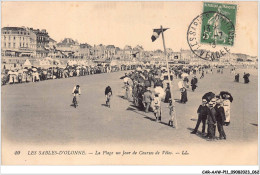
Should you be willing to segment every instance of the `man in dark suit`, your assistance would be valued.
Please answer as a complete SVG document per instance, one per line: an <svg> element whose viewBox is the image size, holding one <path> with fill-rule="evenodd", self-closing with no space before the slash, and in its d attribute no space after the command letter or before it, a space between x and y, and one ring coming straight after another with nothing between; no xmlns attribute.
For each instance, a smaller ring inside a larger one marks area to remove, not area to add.
<svg viewBox="0 0 260 175"><path fill-rule="evenodd" d="M197 80L196 76L194 76L191 81L192 92L193 91L194 92L197 86L198 78Z"/></svg>
<svg viewBox="0 0 260 175"><path fill-rule="evenodd" d="M216 116L217 112L215 108L216 102L216 98L212 98L212 100L211 98L208 104L209 110L208 108L208 113L207 117L208 121L208 131L207 138L210 142L211 141L215 139L216 123Z"/></svg>
<svg viewBox="0 0 260 175"><path fill-rule="evenodd" d="M223 126L226 119L225 116L224 108L222 107L221 100L219 97L220 96L216 96L217 98L216 103L217 103L215 107L214 107L216 110L216 116L217 126L219 134L219 138L220 140L225 139L226 139L226 134L225 134Z"/></svg>
<svg viewBox="0 0 260 175"><path fill-rule="evenodd" d="M197 123L195 129L190 133L192 134L196 134L198 130L200 124L202 121L203 126L202 124L202 134L205 134L206 123L207 117L208 107L206 106L207 102L207 100L206 99L202 99L202 103L199 107L197 111L198 115L198 118Z"/></svg>

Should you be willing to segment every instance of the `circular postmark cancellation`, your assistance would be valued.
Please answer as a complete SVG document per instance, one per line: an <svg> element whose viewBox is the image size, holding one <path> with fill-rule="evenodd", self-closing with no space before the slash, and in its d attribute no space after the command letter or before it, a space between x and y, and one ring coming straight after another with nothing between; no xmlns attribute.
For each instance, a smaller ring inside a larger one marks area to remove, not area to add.
<svg viewBox="0 0 260 175"><path fill-rule="evenodd" d="M232 47L234 43L235 29L233 22L227 17L221 13L214 11L209 11L201 14L194 18L188 28L187 35L187 41L190 48L193 53L200 58L207 60L218 60L222 57L230 53L230 47Z"/></svg>

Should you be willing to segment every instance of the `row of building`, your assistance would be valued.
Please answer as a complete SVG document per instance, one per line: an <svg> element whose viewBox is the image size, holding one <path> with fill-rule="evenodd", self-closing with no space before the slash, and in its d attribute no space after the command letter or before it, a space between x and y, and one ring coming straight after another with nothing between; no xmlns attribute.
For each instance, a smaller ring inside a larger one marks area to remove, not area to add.
<svg viewBox="0 0 260 175"><path fill-rule="evenodd" d="M149 60L161 60L164 56L164 52L161 50L149 51L145 51L142 46L138 45L132 48L131 46L127 45L123 48L120 48L113 45L96 45L92 46L86 43L78 43L77 41L70 38L66 38L62 41L58 42L51 38L48 33L45 29L36 29L24 27L3 27L2 29L1 42L2 46L1 51L1 55L7 57L18 57L41 58L47 57L56 58L64 58L87 59L93 60L100 59L115 59L126 60L137 59L146 61ZM166 50L170 60L199 61L200 59L195 56L190 50L182 50L179 52L175 52L169 48ZM230 61L230 58L237 59L247 60L250 56L243 54L231 54L226 56L222 61Z"/></svg>
<svg viewBox="0 0 260 175"><path fill-rule="evenodd" d="M137 45L136 47L126 46L122 49L113 45L108 45L106 46L101 44L92 46L86 43L78 43L77 41L70 38L66 38L62 41L58 42L51 38L48 33L45 29L37 29L22 27L3 27L1 31L2 32L1 39L1 56L18 57L22 57L41 58L45 57L60 58L66 58L89 59L125 59L138 58L148 56L145 52L142 46Z"/></svg>

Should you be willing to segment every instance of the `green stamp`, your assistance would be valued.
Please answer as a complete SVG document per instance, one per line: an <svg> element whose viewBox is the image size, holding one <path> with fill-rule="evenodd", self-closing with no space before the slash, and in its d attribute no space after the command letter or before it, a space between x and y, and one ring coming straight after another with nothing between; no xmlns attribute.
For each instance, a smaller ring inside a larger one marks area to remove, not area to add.
<svg viewBox="0 0 260 175"><path fill-rule="evenodd" d="M200 42L206 44L216 45L233 46L234 42L235 28L236 17L237 5L233 4L218 3L204 2L203 7L203 12L201 29Z"/></svg>

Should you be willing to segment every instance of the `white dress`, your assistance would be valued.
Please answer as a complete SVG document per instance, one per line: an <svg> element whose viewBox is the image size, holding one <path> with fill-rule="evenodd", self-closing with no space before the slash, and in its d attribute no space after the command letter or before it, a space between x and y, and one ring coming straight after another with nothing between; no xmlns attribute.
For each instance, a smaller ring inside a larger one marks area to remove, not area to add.
<svg viewBox="0 0 260 175"><path fill-rule="evenodd" d="M224 121L229 123L230 121L230 104L231 104L229 100L224 100L223 104L224 112L225 110L225 114L226 120Z"/></svg>

